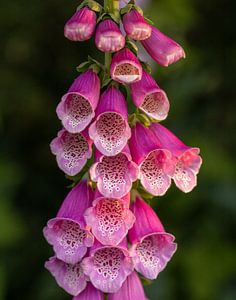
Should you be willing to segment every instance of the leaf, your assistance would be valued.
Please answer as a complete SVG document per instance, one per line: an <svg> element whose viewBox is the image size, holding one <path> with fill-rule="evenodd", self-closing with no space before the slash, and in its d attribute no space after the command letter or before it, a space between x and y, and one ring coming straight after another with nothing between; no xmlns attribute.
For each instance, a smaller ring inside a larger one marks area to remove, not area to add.
<svg viewBox="0 0 236 300"><path fill-rule="evenodd" d="M131 4L129 4L127 5L120 10L120 14L123 15L129 12L130 12L133 7L133 5Z"/></svg>
<svg viewBox="0 0 236 300"><path fill-rule="evenodd" d="M102 10L102 6L97 2L93 0L88 0L88 4L87 4L90 9L96 12L101 12Z"/></svg>
<svg viewBox="0 0 236 300"><path fill-rule="evenodd" d="M88 61L81 63L80 65L76 67L76 70L80 73L85 72L90 67L91 63Z"/></svg>

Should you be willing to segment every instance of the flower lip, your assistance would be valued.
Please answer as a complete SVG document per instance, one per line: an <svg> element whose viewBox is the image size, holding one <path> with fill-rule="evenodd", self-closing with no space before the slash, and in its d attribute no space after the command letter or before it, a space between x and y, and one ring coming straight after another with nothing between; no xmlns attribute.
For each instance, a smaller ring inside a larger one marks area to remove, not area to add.
<svg viewBox="0 0 236 300"><path fill-rule="evenodd" d="M90 171L90 176L93 181L97 182L97 188L104 196L109 197L114 197L119 198L124 196L130 191L132 187L132 183L137 180L138 176L138 167L132 160L127 144L124 149L118 154L114 156L104 156L101 154L96 154L98 151L95 152L95 156L98 161L91 166Z"/></svg>
<svg viewBox="0 0 236 300"><path fill-rule="evenodd" d="M129 229L134 225L135 219L134 215L129 209L129 204L130 202L129 195L122 198L100 197L100 196L93 201L93 207L88 208L85 213L84 216L88 226L92 227L92 232L96 238L100 243L104 245L115 246L120 244L123 240L127 234Z"/></svg>
<svg viewBox="0 0 236 300"><path fill-rule="evenodd" d="M148 154L142 162L139 167L140 172L139 173L139 177L144 188L150 193L156 196L163 196L169 188L171 184L171 176L173 176L175 171L175 166L174 162L172 158L171 152L165 149L157 149L148 153Z"/></svg>
<svg viewBox="0 0 236 300"><path fill-rule="evenodd" d="M133 260L135 267L135 269L147 278L152 280L157 278L158 274L164 269L176 251L177 249L177 244L173 242L175 238L171 234L164 232L154 232L151 234L149 234L143 237L140 241L135 244L133 244L130 250L130 254Z"/></svg>
<svg viewBox="0 0 236 300"><path fill-rule="evenodd" d="M97 118L95 122L90 125L89 132L90 137L93 141L98 150L104 155L109 156L113 156L119 154L123 149L127 143L127 142L131 136L131 131L127 121L123 114L116 112L112 111L108 111L100 114Z"/></svg>
<svg viewBox="0 0 236 300"><path fill-rule="evenodd" d="M123 49L119 51L113 56L110 68L110 74L113 80L114 80L121 83L128 84L141 80L143 71L142 67L138 59L130 49L126 48Z"/></svg>
<svg viewBox="0 0 236 300"><path fill-rule="evenodd" d="M83 259L82 263L85 275L88 275L91 281L95 287L106 293L114 293L118 291L126 279L128 275L132 273L134 266L131 258L127 249L127 242L125 238L118 246L102 246L98 241L90 250L90 256Z"/></svg>
<svg viewBox="0 0 236 300"><path fill-rule="evenodd" d="M87 251L87 247L91 247L94 242L94 238L91 232L86 229L84 221L76 221L72 219L60 217L62 218L57 217L48 221L47 226L43 229L43 233L48 243L52 245L57 257L67 263L71 264L75 264L83 258Z"/></svg>
<svg viewBox="0 0 236 300"><path fill-rule="evenodd" d="M71 133L77 133L83 131L89 124L94 117L95 113L93 108L90 102L82 93L76 92L68 92L62 97L62 101L58 104L57 111L58 116L62 121L63 126ZM80 106L77 104L80 100Z"/></svg>
<svg viewBox="0 0 236 300"><path fill-rule="evenodd" d="M146 113L147 115L156 120L160 121L165 120L169 112L170 106L166 93L161 89L160 88L156 88L154 89L145 95L147 96L143 99L142 105L141 103L140 109Z"/></svg>
<svg viewBox="0 0 236 300"><path fill-rule="evenodd" d="M57 165L58 163L59 168L67 174L73 176L80 172L86 163L88 159L92 157L92 142L89 138L87 130L79 133L70 133L64 129L63 129L58 132L57 137L53 139L50 145L51 150L54 155L56 155Z"/></svg>
<svg viewBox="0 0 236 300"><path fill-rule="evenodd" d="M77 296L78 295L85 289L87 285L88 277L84 274L80 263L74 264L74 265L66 263L62 261L54 256L49 259L50 260L45 263L45 268L54 276L56 281L58 285L62 288L68 293L73 296Z"/></svg>

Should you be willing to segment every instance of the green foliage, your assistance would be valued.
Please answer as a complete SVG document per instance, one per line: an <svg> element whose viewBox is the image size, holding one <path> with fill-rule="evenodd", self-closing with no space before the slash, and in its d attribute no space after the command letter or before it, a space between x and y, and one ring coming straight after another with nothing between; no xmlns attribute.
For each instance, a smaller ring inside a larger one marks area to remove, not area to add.
<svg viewBox="0 0 236 300"><path fill-rule="evenodd" d="M144 12L154 23L161 30L184 46L187 56L185 60L166 68L152 64L152 69L158 83L168 94L171 104L170 116L164 123L188 144L200 147L204 162L198 178L199 182L198 187L190 194L184 194L177 190L173 185L166 196L150 200L165 225L166 230L176 235L179 249L166 270L160 274L159 278L146 288L149 300L236 300L235 272L236 268L234 235L236 214L235 187L236 164L235 115L234 111L236 62L235 57L235 27L232 23L236 3L232 0L221 1L217 0L152 0ZM1 43L0 134L1 132L0 180L0 300L33 300L72 299L56 286L53 279L43 266L44 262L52 253L42 236L42 229L48 219L54 216L67 191L68 181L58 169L55 160L49 149L49 143L61 126L55 114L55 109L60 98L77 75L75 67L87 59L88 54L96 58L99 62L103 61L103 55L95 51L93 40L88 43L72 43L63 38L63 27L65 22L75 11L78 1L55 0L39 1L13 0L9 1L3 0L0 8Z"/></svg>

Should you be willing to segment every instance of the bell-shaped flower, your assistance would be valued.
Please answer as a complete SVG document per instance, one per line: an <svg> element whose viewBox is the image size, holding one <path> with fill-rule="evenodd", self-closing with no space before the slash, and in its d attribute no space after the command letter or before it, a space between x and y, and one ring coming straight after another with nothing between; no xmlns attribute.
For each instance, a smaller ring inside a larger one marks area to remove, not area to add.
<svg viewBox="0 0 236 300"><path fill-rule="evenodd" d="M99 101L99 104L96 111L96 119L92 124L89 129L89 134L91 139L93 140L96 147L103 155L110 156L114 156L121 152L127 143L131 135L131 131L128 122L128 114L127 105L124 97L122 93L115 86L110 86L102 95Z"/></svg>
<svg viewBox="0 0 236 300"><path fill-rule="evenodd" d="M97 26L95 38L95 43L97 47L100 51L110 53L118 51L125 47L125 38L122 33L117 24L113 21L109 19L105 19Z"/></svg>
<svg viewBox="0 0 236 300"><path fill-rule="evenodd" d="M161 65L166 66L176 62L180 59L185 57L185 53L182 47L177 43L170 38L165 35L155 27L151 26L152 28L152 32L151 36L147 39L142 41L142 44L148 53L155 61Z"/></svg>
<svg viewBox="0 0 236 300"><path fill-rule="evenodd" d="M62 97L61 101L57 107L56 111L59 119L61 120L63 125L69 132L73 133L77 133L83 131L89 124L95 115L95 110L97 106L99 98L100 92L100 80L96 73L90 69L89 70L77 77L67 93Z"/></svg>
<svg viewBox="0 0 236 300"><path fill-rule="evenodd" d="M95 30L96 26L96 13L92 10L87 7L84 7L79 10L69 19L65 25L64 29L64 33L65 37L72 41L85 41L91 38Z"/></svg>
<svg viewBox="0 0 236 300"><path fill-rule="evenodd" d="M93 193L86 181L83 181L72 189L67 196L61 206L56 217L48 221L47 225L44 229L44 235L48 243L52 245L57 257L69 264L74 264L81 260L87 252L87 248L92 246L95 238L87 228L83 215L86 209L92 205Z"/></svg>
<svg viewBox="0 0 236 300"><path fill-rule="evenodd" d="M84 272L90 279L90 280L95 287L105 293L113 293L118 292L124 282L128 276L132 273L133 269L133 264L132 260L129 255L127 248L127 241L123 240L118 246L102 246L99 242L95 242L94 246L90 250L90 256L83 259L82 264Z"/></svg>
<svg viewBox="0 0 236 300"><path fill-rule="evenodd" d="M50 145L51 150L54 155L56 155L57 165L58 163L59 168L63 171L68 175L73 176L79 173L85 165L88 159L90 159L92 155L92 142L89 137L87 130L79 133L70 133L64 129L63 129L58 132L57 137L53 139Z"/></svg>
<svg viewBox="0 0 236 300"><path fill-rule="evenodd" d="M145 295L145 293L141 282L136 272L132 272L131 275L129 275L124 283L120 289L117 293L109 294L108 295L108 300L148 300Z"/></svg>
<svg viewBox="0 0 236 300"><path fill-rule="evenodd" d="M154 133L160 142L162 146L172 152L173 155L176 159L175 174L174 172L173 178L176 185L180 190L186 193L191 192L197 184L197 175L200 169L202 163L202 159L199 155L200 149L195 147L191 147L187 146L169 130L159 123L151 124L151 129Z"/></svg>
<svg viewBox="0 0 236 300"><path fill-rule="evenodd" d="M97 149L95 152L95 161L96 161L90 169L90 176L92 181L97 182L97 187L101 194L107 197L113 197L117 198L122 197L129 193L132 187L132 183L137 180L139 171L137 165L133 162L128 145L126 145L122 152L114 156L105 156L101 154Z"/></svg>
<svg viewBox="0 0 236 300"><path fill-rule="evenodd" d="M139 167L139 178L143 186L147 191L153 195L157 196L161 196L165 194L171 184L171 178L174 173L175 167L175 161L173 161L172 155L170 151L161 147L153 132L148 128L144 127L141 123L137 123L133 129L132 127L132 135L130 141L130 147L131 153L133 160Z"/></svg>
<svg viewBox="0 0 236 300"><path fill-rule="evenodd" d="M139 61L132 51L127 48L124 48L118 52L113 56L110 68L110 74L113 80L114 80L121 83L128 84L132 83L140 80L142 76L142 67Z"/></svg>
<svg viewBox="0 0 236 300"><path fill-rule="evenodd" d="M136 218L136 222L129 232L129 240L132 245L130 252L134 263L135 269L145 277L151 280L157 278L158 274L164 269L172 257L176 250L178 246L174 242L174 236L166 232L161 222L152 208L145 202L141 198L137 197L135 202L131 208Z"/></svg>
<svg viewBox="0 0 236 300"><path fill-rule="evenodd" d="M104 296L103 292L102 292L94 287L91 283L88 282L86 289L77 296L73 297L73 300L104 300Z"/></svg>
<svg viewBox="0 0 236 300"><path fill-rule="evenodd" d="M55 257L51 257L45 264L45 268L50 272L55 279L58 285L62 288L68 293L73 296L77 296L78 295L85 289L87 284L88 278L84 273L80 263L72 264L65 263L65 262Z"/></svg>
<svg viewBox="0 0 236 300"><path fill-rule="evenodd" d="M125 30L128 37L135 40L144 40L150 37L152 32L152 29L145 19L136 9L132 9L130 12L126 13L123 17L123 25Z"/></svg>
<svg viewBox="0 0 236 300"><path fill-rule="evenodd" d="M131 94L133 101L137 108L138 108L144 112L150 117L156 120L160 121L165 119L168 115L170 107L169 101L165 92L158 86L156 82L149 73L143 70L143 74L141 80L130 85Z"/></svg>
<svg viewBox="0 0 236 300"><path fill-rule="evenodd" d="M133 225L135 221L135 218L133 214L129 209L130 203L130 195L128 194L122 198L115 198L103 197L97 190L95 194L95 199L93 202L93 206L89 208L85 211L84 217L88 226L91 227L92 233L101 244L106 245L116 246L124 239L128 232L128 231Z"/></svg>

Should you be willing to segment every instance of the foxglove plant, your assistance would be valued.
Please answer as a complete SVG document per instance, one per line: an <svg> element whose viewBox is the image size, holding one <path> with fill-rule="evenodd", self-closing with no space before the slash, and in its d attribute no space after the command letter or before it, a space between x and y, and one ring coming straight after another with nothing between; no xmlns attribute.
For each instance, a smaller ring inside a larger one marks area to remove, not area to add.
<svg viewBox="0 0 236 300"><path fill-rule="evenodd" d="M67 179L72 180L72 188L61 205L56 217L48 221L43 231L45 238L53 248L55 254L44 264L61 288L73 296L73 300L101 300L105 297L109 300L147 300L139 276L152 280L157 278L172 258L177 248L174 235L166 232L159 218L149 204L153 196L160 197L167 193L173 179L177 187L184 192L189 192L197 185L197 177L202 161L199 148L187 146L165 127L159 123L167 118L170 108L170 104L165 91L161 89L152 76L148 65L139 59L139 43L141 43L153 59L163 66L167 66L186 56L182 47L157 29L148 21L139 5L144 1L133 1L105 0L103 6L93 0L84 0L78 7L76 12L67 22L64 28L64 36L72 41L86 41L94 35L96 47L106 55L104 64L89 56L87 61L80 64L77 68L79 74L58 105L56 111L63 127L50 144L51 152L55 155L58 166L65 174Z"/></svg>

